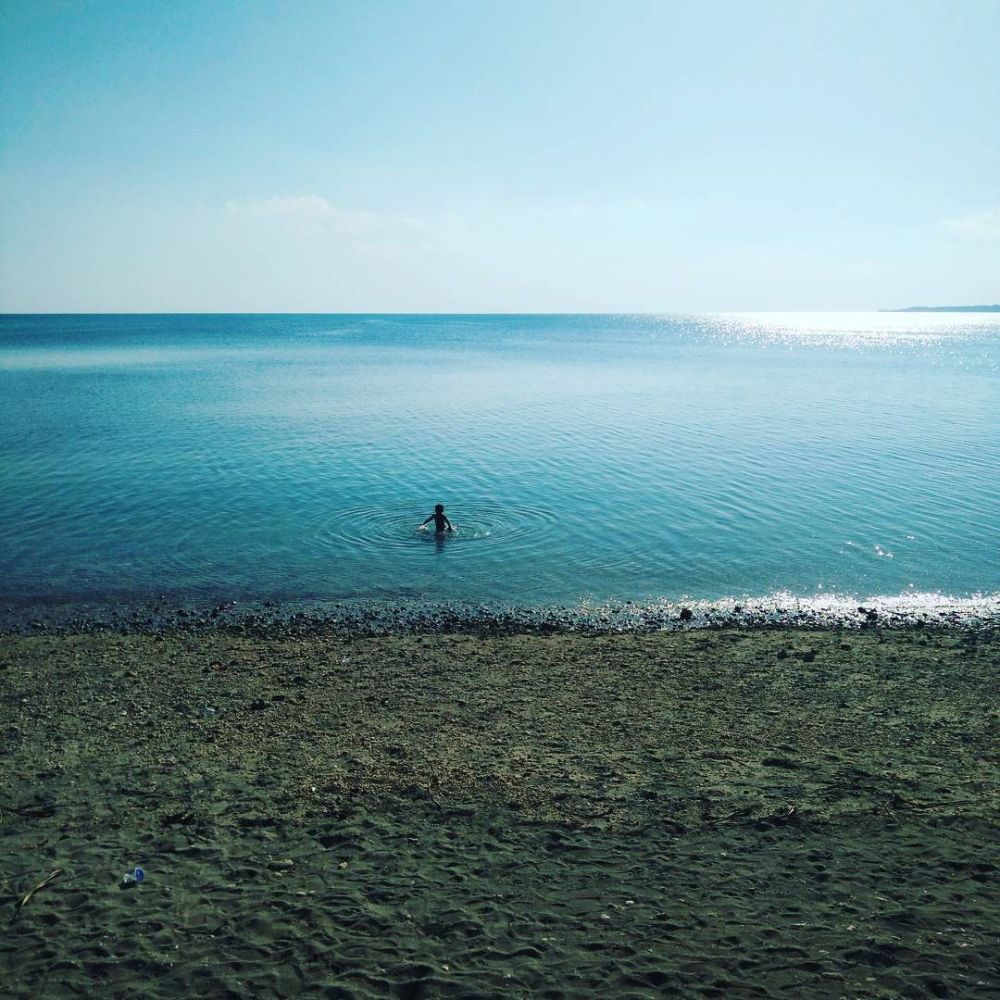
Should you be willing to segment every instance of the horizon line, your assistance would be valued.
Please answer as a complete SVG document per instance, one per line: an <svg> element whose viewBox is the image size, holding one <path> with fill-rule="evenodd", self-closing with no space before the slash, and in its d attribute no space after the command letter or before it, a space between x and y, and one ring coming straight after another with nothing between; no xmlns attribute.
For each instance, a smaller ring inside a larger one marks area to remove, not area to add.
<svg viewBox="0 0 1000 1000"><path fill-rule="evenodd" d="M521 310L444 310L394 310L382 311L360 310L276 310L272 311L246 310L58 310L0 311L0 317L41 316L624 316L669 316L726 315L776 313L849 313L1000 312L1000 304L984 305L925 306L852 308L785 308L673 310L598 310L594 311L562 310L529 311Z"/></svg>

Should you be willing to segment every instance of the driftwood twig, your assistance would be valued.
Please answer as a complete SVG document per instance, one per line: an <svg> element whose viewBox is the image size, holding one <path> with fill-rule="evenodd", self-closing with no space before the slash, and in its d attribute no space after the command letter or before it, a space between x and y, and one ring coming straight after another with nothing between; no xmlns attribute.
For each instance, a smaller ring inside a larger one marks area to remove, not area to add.
<svg viewBox="0 0 1000 1000"><path fill-rule="evenodd" d="M36 892L53 882L56 878L64 873L64 869L56 869L21 898L16 907L13 915L11 919L12 924L22 909Z"/></svg>

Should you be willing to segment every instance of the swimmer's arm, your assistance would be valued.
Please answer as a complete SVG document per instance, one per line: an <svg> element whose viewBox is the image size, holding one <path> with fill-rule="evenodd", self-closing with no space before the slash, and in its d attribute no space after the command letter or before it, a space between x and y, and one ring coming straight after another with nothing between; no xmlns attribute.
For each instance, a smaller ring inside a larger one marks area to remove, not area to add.
<svg viewBox="0 0 1000 1000"><path fill-rule="evenodd" d="M450 531L454 531L454 528L451 523L449 519L445 515L445 521L447 525L447 530Z"/></svg>

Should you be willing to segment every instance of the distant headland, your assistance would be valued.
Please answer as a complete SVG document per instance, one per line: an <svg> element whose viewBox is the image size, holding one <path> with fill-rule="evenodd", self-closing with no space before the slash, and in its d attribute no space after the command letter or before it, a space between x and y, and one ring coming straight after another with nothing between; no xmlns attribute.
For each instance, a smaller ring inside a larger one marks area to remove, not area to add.
<svg viewBox="0 0 1000 1000"><path fill-rule="evenodd" d="M949 306L914 306L896 309L884 309L880 312L901 312L905 313L942 312L981 313L987 313L1000 312L1000 304L987 305Z"/></svg>

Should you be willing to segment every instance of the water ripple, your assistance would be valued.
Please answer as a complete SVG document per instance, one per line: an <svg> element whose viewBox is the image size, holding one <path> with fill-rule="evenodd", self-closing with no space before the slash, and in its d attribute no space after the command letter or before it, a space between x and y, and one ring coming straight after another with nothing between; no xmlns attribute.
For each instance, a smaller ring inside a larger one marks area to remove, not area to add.
<svg viewBox="0 0 1000 1000"><path fill-rule="evenodd" d="M344 546L372 546L379 549L403 549L419 547L430 542L447 544L451 553L466 552L471 542L479 545L502 546L508 550L536 544L556 522L552 511L515 504L502 504L474 499L463 504L451 519L455 530L442 537L427 528L421 528L412 505L365 506L337 511L319 520L313 529L317 543L328 550L336 550Z"/></svg>
<svg viewBox="0 0 1000 1000"><path fill-rule="evenodd" d="M585 593L598 598L831 591L865 593L997 591L1000 446L996 434L1000 317L813 315L766 317L0 317L0 596L121 588L135 593L195 587L295 593L434 593L456 598L570 601ZM444 539L415 529L439 498L460 530Z"/></svg>

